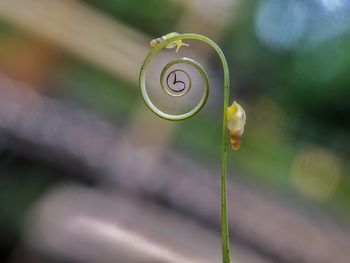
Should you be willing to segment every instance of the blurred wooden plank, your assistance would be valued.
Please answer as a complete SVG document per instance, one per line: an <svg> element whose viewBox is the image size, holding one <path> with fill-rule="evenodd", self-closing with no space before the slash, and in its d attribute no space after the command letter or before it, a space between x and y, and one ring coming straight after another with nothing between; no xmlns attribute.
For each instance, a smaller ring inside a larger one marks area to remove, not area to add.
<svg viewBox="0 0 350 263"><path fill-rule="evenodd" d="M51 190L39 201L31 212L31 219L27 223L25 230L27 234L25 240L29 247L34 247L45 254L51 255L56 259L67 258L69 262L74 261L94 263L101 262L121 262L125 263L148 262L189 263L207 263L220 261L220 233L203 227L194 220L178 213L171 209L161 206L149 201L122 193L116 193L86 188L75 185L64 185ZM234 249L232 263L268 263L264 259L237 245Z"/></svg>
<svg viewBox="0 0 350 263"><path fill-rule="evenodd" d="M63 48L69 52L103 68L108 71L121 77L135 84L137 83L140 66L148 50L148 39L141 34L134 31L79 1L65 0L58 1L36 0L2 0L0 3L0 18L27 31L31 32Z"/></svg>

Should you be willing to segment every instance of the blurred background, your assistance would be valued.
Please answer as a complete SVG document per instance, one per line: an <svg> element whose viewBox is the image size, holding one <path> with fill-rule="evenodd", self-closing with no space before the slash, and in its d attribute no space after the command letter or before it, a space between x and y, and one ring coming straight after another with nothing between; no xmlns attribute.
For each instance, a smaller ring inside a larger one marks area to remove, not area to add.
<svg viewBox="0 0 350 263"><path fill-rule="evenodd" d="M143 103L138 86L138 76L141 65L150 48L149 41L170 32L193 32L208 36L222 47L231 70L231 101L236 98L244 107L248 115L242 147L239 151L229 153L229 214L232 251L232 262L262 263L269 262L294 263L348 263L350 256L350 122L348 116L350 112L350 0L127 0L61 0L1 0L0 5L0 262L220 262L220 134L222 107L222 70L216 54L209 48L181 47L195 53L207 66L211 81L209 102L201 112L189 120L173 123L154 116Z"/></svg>

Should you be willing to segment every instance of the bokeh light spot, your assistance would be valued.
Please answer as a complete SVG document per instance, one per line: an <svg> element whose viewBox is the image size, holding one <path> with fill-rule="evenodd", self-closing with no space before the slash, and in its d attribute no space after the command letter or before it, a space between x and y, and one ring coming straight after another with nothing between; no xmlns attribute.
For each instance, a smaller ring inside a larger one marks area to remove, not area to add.
<svg viewBox="0 0 350 263"><path fill-rule="evenodd" d="M337 156L329 150L317 147L313 147L300 152L295 158L292 166L291 177L292 183L299 192L306 198L316 201L323 201L327 199L336 191L341 177L341 164Z"/></svg>

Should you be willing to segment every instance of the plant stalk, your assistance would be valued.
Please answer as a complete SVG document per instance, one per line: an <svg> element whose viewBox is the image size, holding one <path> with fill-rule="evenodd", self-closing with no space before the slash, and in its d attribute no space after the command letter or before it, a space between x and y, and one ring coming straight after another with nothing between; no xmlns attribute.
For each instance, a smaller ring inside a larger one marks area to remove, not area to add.
<svg viewBox="0 0 350 263"><path fill-rule="evenodd" d="M227 196L227 139L228 135L227 118L227 109L229 105L229 93L230 83L228 65L225 57L222 51L218 45L210 39L202 35L190 33L185 33L167 37L151 49L150 53L146 57L144 62L141 68L139 81L143 98L146 104L150 109L152 111L159 116L165 119L175 121L183 120L189 118L194 115L191 113L186 113L180 116L173 115L162 112L155 106L153 104L149 98L145 86L145 71L147 66L160 50L167 46L168 44L173 43L178 40L184 40L189 39L203 41L212 47L218 54L222 63L224 76L224 90L223 113L221 152L221 227L222 249L222 263L230 263L229 238L228 213Z"/></svg>

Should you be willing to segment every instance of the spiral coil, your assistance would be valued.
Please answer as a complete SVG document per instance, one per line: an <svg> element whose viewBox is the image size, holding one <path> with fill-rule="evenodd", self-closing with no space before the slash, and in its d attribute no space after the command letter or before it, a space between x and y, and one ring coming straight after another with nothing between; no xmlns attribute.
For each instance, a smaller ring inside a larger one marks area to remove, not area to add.
<svg viewBox="0 0 350 263"><path fill-rule="evenodd" d="M176 99L188 95L188 94L194 86L193 83L194 74L199 76L203 85L203 90L198 102L184 113L171 113L157 106L150 96L146 82L146 66L152 63L158 52L164 48L168 48L174 41L166 39L155 46L150 52L146 58L140 73L140 85L143 98L146 104L154 113L163 118L169 120L181 120L189 118L199 112L206 102L209 94L209 83L208 76L202 65L193 59L187 57L177 58L169 62L161 69L160 78L159 80L161 89L166 95ZM182 68L183 64L187 66L186 69Z"/></svg>

